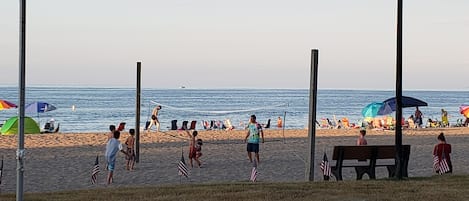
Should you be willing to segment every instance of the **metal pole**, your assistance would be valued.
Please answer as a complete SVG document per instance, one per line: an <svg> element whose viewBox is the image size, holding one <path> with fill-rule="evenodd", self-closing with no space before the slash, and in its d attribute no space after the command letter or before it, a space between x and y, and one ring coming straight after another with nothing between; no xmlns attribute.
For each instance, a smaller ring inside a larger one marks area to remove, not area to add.
<svg viewBox="0 0 469 201"><path fill-rule="evenodd" d="M135 150L136 158L136 162L139 163L140 143L140 106L141 102L140 98L141 94L141 62L137 62L137 72L136 91L136 116L135 121L136 141L136 152Z"/></svg>
<svg viewBox="0 0 469 201"><path fill-rule="evenodd" d="M397 39L396 70L396 121L395 136L396 156L396 160L397 164L396 169L396 179L402 179L403 167L402 141L402 124L401 126L402 118L402 10L402 6L403 0L397 0Z"/></svg>
<svg viewBox="0 0 469 201"><path fill-rule="evenodd" d="M308 127L309 129L308 137L309 137L308 155L305 173L306 181L314 181L314 172L315 140L315 133L316 129L315 128L317 97L317 88L318 66L318 55L319 53L317 49L313 49L311 57L311 65L310 86L309 119Z"/></svg>
<svg viewBox="0 0 469 201"><path fill-rule="evenodd" d="M24 130L25 98L25 74L26 70L25 66L26 56L26 0L20 0L20 16L19 39L20 37L19 46L19 82L19 110L18 139L18 148L16 153L17 167L17 178L16 201L23 201L23 187L24 159Z"/></svg>
<svg viewBox="0 0 469 201"><path fill-rule="evenodd" d="M286 141L284 131L285 131L285 127L286 121L285 123L286 119L286 112L285 110L284 115L282 128L283 142L284 144Z"/></svg>

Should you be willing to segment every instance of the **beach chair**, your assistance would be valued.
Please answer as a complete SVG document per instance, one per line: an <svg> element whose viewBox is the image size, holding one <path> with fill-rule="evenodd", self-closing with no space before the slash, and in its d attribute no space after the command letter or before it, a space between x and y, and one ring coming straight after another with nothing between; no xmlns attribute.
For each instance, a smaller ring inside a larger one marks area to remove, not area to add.
<svg viewBox="0 0 469 201"><path fill-rule="evenodd" d="M204 120L202 120L201 123L202 123L202 127L206 130L209 130L210 129L209 125L210 126L208 121Z"/></svg>
<svg viewBox="0 0 469 201"><path fill-rule="evenodd" d="M270 128L271 120L272 119L268 119L267 124L263 127L266 128Z"/></svg>
<svg viewBox="0 0 469 201"><path fill-rule="evenodd" d="M125 128L126 123L124 122L120 122L118 128L117 129L118 131L122 131L126 129Z"/></svg>
<svg viewBox="0 0 469 201"><path fill-rule="evenodd" d="M171 130L177 130L177 120L172 120L171 123Z"/></svg>
<svg viewBox="0 0 469 201"><path fill-rule="evenodd" d="M211 120L210 125L210 129L215 129L216 127L215 121L213 120Z"/></svg>
<svg viewBox="0 0 469 201"><path fill-rule="evenodd" d="M196 125L197 121L193 120L190 125L190 129L189 127L190 130L195 130L196 129Z"/></svg>
<svg viewBox="0 0 469 201"><path fill-rule="evenodd" d="M187 130L188 126L186 125L188 125L188 121L184 121L183 120L182 125L180 129L181 130Z"/></svg>

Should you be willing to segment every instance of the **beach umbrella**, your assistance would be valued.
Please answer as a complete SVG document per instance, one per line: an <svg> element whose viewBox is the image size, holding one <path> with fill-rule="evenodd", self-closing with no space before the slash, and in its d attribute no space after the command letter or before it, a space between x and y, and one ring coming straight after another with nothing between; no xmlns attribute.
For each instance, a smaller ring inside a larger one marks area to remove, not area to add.
<svg viewBox="0 0 469 201"><path fill-rule="evenodd" d="M48 103L44 102L35 102L31 103L26 106L25 107L25 112L28 113L42 113L55 110L57 109L56 107Z"/></svg>
<svg viewBox="0 0 469 201"><path fill-rule="evenodd" d="M386 115L392 113L393 111L389 105L381 102L374 102L369 104L362 109L362 116L367 117L373 117L382 115Z"/></svg>
<svg viewBox="0 0 469 201"><path fill-rule="evenodd" d="M0 110L8 109L13 108L17 108L17 105L14 104L8 101L4 100L1 100L0 98Z"/></svg>
<svg viewBox="0 0 469 201"><path fill-rule="evenodd" d="M402 96L402 108L411 107L424 106L428 106L428 104L427 103L423 101L412 97ZM396 109L396 100L395 96L384 101L383 103L387 104L391 107L392 111L395 111Z"/></svg>
<svg viewBox="0 0 469 201"><path fill-rule="evenodd" d="M459 112L465 116L465 117L469 118L469 105L461 105L459 108Z"/></svg>
<svg viewBox="0 0 469 201"><path fill-rule="evenodd" d="M48 103L44 102L34 102L25 106L25 113L36 113L39 121L40 123L39 114L42 113L43 113L55 110L57 109L56 107Z"/></svg>

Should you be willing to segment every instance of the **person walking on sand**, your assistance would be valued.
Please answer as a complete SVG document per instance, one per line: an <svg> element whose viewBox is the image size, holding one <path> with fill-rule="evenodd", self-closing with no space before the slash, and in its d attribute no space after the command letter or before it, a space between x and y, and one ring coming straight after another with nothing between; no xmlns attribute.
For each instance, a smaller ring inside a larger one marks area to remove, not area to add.
<svg viewBox="0 0 469 201"><path fill-rule="evenodd" d="M367 140L365 139L366 131L367 130L361 129L360 132L359 138L357 140L357 146L367 145Z"/></svg>
<svg viewBox="0 0 469 201"><path fill-rule="evenodd" d="M250 120L247 126L247 132L246 136L244 140L245 144L247 141L247 151L248 157L251 163L253 162L252 159L252 152L254 152L257 163L258 165L259 163L259 149L260 135L262 139L262 143L264 143L264 134L262 128L262 126L256 121L256 117L255 115L251 115Z"/></svg>
<svg viewBox="0 0 469 201"><path fill-rule="evenodd" d="M135 136L135 129L129 129L129 134L131 135L127 138L125 143L127 147L126 156L127 157L125 157L127 161L126 164L126 169L131 171L134 169L135 159L134 143L135 141L134 134Z"/></svg>
<svg viewBox="0 0 469 201"><path fill-rule="evenodd" d="M116 130L114 133L113 138L109 139L106 146L105 157L106 158L108 174L107 179L107 184L109 184L113 183L113 174L115 167L116 158L119 151L122 151L122 144L119 142L120 132Z"/></svg>
<svg viewBox="0 0 469 201"><path fill-rule="evenodd" d="M434 146L433 155L434 157L438 157L438 161L443 161L441 160L445 159L448 165L449 169L450 170L446 173L452 173L453 167L452 168L452 163L450 157L450 153L452 152L451 148L451 144L448 144L445 139L444 133L440 133L437 138L439 143ZM437 173L439 173L439 170L437 170Z"/></svg>
<svg viewBox="0 0 469 201"><path fill-rule="evenodd" d="M159 105L155 107L152 111L152 113L150 123L148 127L147 128L147 132L149 132L150 131L152 126L155 125L156 127L157 132L160 132L160 123L158 117L159 110L161 110L161 105Z"/></svg>
<svg viewBox="0 0 469 201"><path fill-rule="evenodd" d="M198 133L195 129L192 133L192 136L189 131L188 129L185 130L190 139L189 144L189 154L190 164L192 168L193 166L193 160L195 160L196 161L199 168L201 167L201 163L199 159L202 154L201 151L202 141L199 139L196 140ZM200 144L195 142L199 142L200 140Z"/></svg>

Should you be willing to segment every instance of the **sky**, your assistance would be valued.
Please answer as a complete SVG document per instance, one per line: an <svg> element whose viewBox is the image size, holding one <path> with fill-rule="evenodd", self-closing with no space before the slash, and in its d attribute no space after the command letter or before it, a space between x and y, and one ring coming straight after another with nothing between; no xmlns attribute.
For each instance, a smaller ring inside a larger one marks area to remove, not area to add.
<svg viewBox="0 0 469 201"><path fill-rule="evenodd" d="M395 88L396 57L396 26L397 0L299 0L290 1L270 0L174 0L170 1L152 0L85 0L75 1L53 0L27 1L26 86L84 86L107 87L136 87L136 61L142 61L142 87L147 88L233 88L309 88L310 79L311 49L319 49L318 87L328 89L364 89L391 90ZM403 90L469 90L469 84L466 80L469 73L469 0L403 0ZM17 86L19 77L19 1L3 0L0 4L0 86Z"/></svg>

